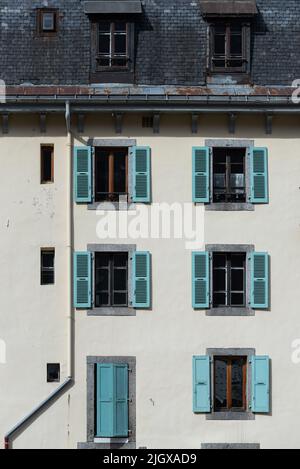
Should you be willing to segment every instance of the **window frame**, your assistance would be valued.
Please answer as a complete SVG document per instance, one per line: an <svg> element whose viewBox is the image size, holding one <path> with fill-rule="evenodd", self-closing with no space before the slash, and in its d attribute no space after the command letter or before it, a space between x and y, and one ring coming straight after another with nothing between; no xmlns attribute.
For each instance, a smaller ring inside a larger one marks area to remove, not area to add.
<svg viewBox="0 0 300 469"><path fill-rule="evenodd" d="M94 196L93 199L96 204L109 202L114 203L120 203L120 197L124 196L126 200L122 200L122 202L128 202L129 198L129 147L111 147L107 148L103 147L95 147L94 154L94 169L93 192ZM97 201L97 185L99 184L97 180L98 177L96 159L100 157L101 151L105 151L109 152L108 173L108 180L109 192L105 193L107 197ZM115 174L114 169L114 161L116 157L115 152L122 151L126 152L125 161L125 193L120 193L114 192L114 188L115 184L114 177ZM119 200L113 200L114 194Z"/></svg>
<svg viewBox="0 0 300 469"><path fill-rule="evenodd" d="M217 356L217 355L213 357L213 378L214 376L213 387L214 393L212 397L213 399L213 408L214 412L244 412L248 409L247 388L247 381L248 365L246 356ZM232 406L232 365L233 361L240 359L244 361L242 368L242 397L243 403L242 407L238 408ZM216 404L216 362L218 359L226 362L226 397L227 407L221 408L218 411Z"/></svg>
<svg viewBox="0 0 300 469"><path fill-rule="evenodd" d="M129 56L129 44L130 24L128 21L124 21L126 28L126 33L125 31L126 39L126 54L116 55L115 50L115 34L116 36L115 28L116 20L110 21L110 32L105 34L110 35L110 42L109 40L110 50L110 54L100 54L99 50L100 42L100 28L101 20L97 22L97 27L98 31L97 36L97 55L96 60L99 61L102 57L106 57L111 62L119 58L126 59L126 65L123 66L119 65L112 65L105 66L98 64L97 67L99 70L106 71L111 71L118 70L122 71L124 70L128 70L130 57ZM122 34L124 35L124 31Z"/></svg>
<svg viewBox="0 0 300 469"><path fill-rule="evenodd" d="M40 251L40 285L43 286L51 285L55 285L55 248L41 248ZM43 266L43 255L47 253L53 253L53 267L47 267ZM43 274L45 273L49 273L49 272L53 273L53 281L51 282L47 282L43 281Z"/></svg>
<svg viewBox="0 0 300 469"><path fill-rule="evenodd" d="M95 14L91 19L91 58L90 79L91 83L134 83L135 53L135 25L134 21L130 15L123 15L103 16L102 21L106 20L112 23L119 21L124 21L127 25L127 66L125 67L116 66L112 67L103 67L99 65L98 57L99 55L99 19Z"/></svg>
<svg viewBox="0 0 300 469"><path fill-rule="evenodd" d="M54 183L54 144L41 144L40 151L40 180L41 184L49 184ZM44 156L43 151L45 150L51 150L51 175L50 179L46 179L44 174L44 170L43 159Z"/></svg>
<svg viewBox="0 0 300 469"><path fill-rule="evenodd" d="M212 308L246 308L246 295L247 297L246 287L247 267L250 267L247 264L247 254L244 252L231 252L228 251L224 252L212 252L212 267L211 265L212 272ZM231 278L233 270L243 270L243 290L241 291L231 289ZM218 270L225 270L225 290L216 290L214 286L214 273ZM232 267L232 256L244 255L243 267ZM232 293L243 294L243 304L237 305L232 304L231 297ZM226 304L224 305L216 306L214 299L215 294L220 293L225 294L225 298ZM215 267L214 263L216 256L221 256L225 257L225 267Z"/></svg>
<svg viewBox="0 0 300 469"><path fill-rule="evenodd" d="M247 186L246 182L248 174L247 175L247 170L249 170L247 163L247 148L231 148L225 147L223 148L213 148L212 153L212 176L213 180L212 189L212 199L213 203L247 203ZM229 198L233 193L233 189L231 185L231 175L239 173L232 173L232 166L239 164L232 162L232 158L234 155L227 154L226 150L229 152L233 150L239 150L244 153L242 160L243 169L244 183L243 190L244 190L243 194L244 200L235 201ZM225 174L225 188L224 193L225 201L217 201L216 198L215 179L214 177L216 173L214 169L216 163L215 159L219 156L215 154L216 150L224 150L225 163L217 163L225 166L225 172L221 174Z"/></svg>
<svg viewBox="0 0 300 469"><path fill-rule="evenodd" d="M210 21L208 26L209 38L208 68L208 72L213 75L224 74L237 74L244 75L250 73L250 53L251 31L251 23L242 19L235 19L221 18L223 19ZM237 58L231 55L230 49L231 27L234 25L241 25L242 49L242 54L239 60L243 62L242 66L238 67L226 66L226 62L228 62L236 59ZM225 25L225 55L216 55L214 50L215 42L215 29L217 25ZM213 61L218 60L225 60L225 67L216 67Z"/></svg>
<svg viewBox="0 0 300 469"><path fill-rule="evenodd" d="M52 37L57 35L58 34L59 24L59 10L56 8L38 8L37 11L37 32L39 36L46 37ZM44 30L43 25L43 18L44 14L49 14L49 13L53 14L54 20L54 29L52 30Z"/></svg>
<svg viewBox="0 0 300 469"><path fill-rule="evenodd" d="M256 419L256 414L252 412L250 408L252 385L252 365L251 361L253 356L256 356L256 348L206 348L206 355L210 356L211 365L210 369L211 385L211 398L212 406L211 413L206 413L206 420L214 420L219 421L230 420L234 421L236 420L240 421L244 420L247 421ZM214 404L215 397L214 380L214 357L244 357L247 359L246 390L246 407L244 411L215 411Z"/></svg>
<svg viewBox="0 0 300 469"><path fill-rule="evenodd" d="M251 153L254 146L254 140L222 139L206 139L204 145L210 149L210 188L212 188L210 192L210 201L205 204L205 210L210 211L255 211L255 204L250 201L251 189ZM240 148L245 148L246 152L245 157L245 190L246 202L214 202L213 199L214 176L213 167L213 153L214 149L218 149L220 148L227 148L231 149Z"/></svg>
<svg viewBox="0 0 300 469"><path fill-rule="evenodd" d="M95 283L94 291L94 302L95 308L128 308L128 301L129 293L128 286L129 288L128 269L129 271L128 265L130 261L128 253L122 252L95 252L94 257L94 285ZM108 256L108 267L106 268L102 267L103 270L108 270L108 290L104 292L108 294L108 304L97 305L96 302L97 291L96 290L96 280L97 272L98 268L96 268L96 258L104 255ZM114 276L115 270L126 270L126 283L127 287L126 290L114 290ZM115 261L114 257L120 255L126 256L126 268L116 267L115 265ZM127 301L123 304L114 304L114 300L113 300L115 293L125 293Z"/></svg>
<svg viewBox="0 0 300 469"><path fill-rule="evenodd" d="M251 253L255 251L255 246L253 245L234 244L230 245L214 244L209 244L205 246L205 249L210 255L210 308L205 310L206 312L206 316L229 316L233 317L240 316L255 316L255 310L251 308L250 304L251 290L251 270L250 261ZM227 306L213 307L213 272L212 257L213 253L245 253L246 258L245 277L244 276L245 284L245 306L241 307L237 306Z"/></svg>
<svg viewBox="0 0 300 469"><path fill-rule="evenodd" d="M47 383L56 383L60 382L60 378L61 372L60 367L60 363L47 363ZM57 367L58 375L59 376L55 379L51 379L50 376L50 367Z"/></svg>

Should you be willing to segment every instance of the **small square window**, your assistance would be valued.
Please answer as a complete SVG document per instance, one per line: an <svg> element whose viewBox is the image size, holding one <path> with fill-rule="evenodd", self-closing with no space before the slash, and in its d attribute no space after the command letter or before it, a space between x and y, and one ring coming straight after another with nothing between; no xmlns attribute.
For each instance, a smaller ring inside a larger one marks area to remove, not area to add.
<svg viewBox="0 0 300 469"><path fill-rule="evenodd" d="M56 364L48 363L47 366L47 381L48 383L55 382L59 382L60 380L60 364Z"/></svg>
<svg viewBox="0 0 300 469"><path fill-rule="evenodd" d="M38 31L40 35L51 35L57 33L58 21L58 11L54 9L38 9L37 14Z"/></svg>
<svg viewBox="0 0 300 469"><path fill-rule="evenodd" d="M51 248L45 248L41 250L41 285L47 285L54 284L54 268L55 250Z"/></svg>
<svg viewBox="0 0 300 469"><path fill-rule="evenodd" d="M54 182L54 146L52 145L42 145L41 148L41 184L45 184Z"/></svg>

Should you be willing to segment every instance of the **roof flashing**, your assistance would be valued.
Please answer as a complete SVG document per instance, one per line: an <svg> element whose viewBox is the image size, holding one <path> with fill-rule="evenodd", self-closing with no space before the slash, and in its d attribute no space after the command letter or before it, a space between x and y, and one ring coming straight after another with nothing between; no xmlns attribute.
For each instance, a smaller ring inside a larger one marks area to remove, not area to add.
<svg viewBox="0 0 300 469"><path fill-rule="evenodd" d="M141 0L117 0L111 1L113 0L108 1L104 0L94 0L90 1L84 1L83 4L84 12L87 14L138 14L142 13L142 7Z"/></svg>
<svg viewBox="0 0 300 469"><path fill-rule="evenodd" d="M254 16L258 14L258 8L257 10L256 0L200 0L200 4L201 10L203 16L218 17L226 17L231 16L235 17L244 16L249 17Z"/></svg>

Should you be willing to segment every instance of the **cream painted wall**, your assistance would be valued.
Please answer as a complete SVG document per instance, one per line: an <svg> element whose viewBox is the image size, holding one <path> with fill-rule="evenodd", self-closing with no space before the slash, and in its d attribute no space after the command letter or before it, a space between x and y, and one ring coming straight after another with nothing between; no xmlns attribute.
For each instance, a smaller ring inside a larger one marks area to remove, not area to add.
<svg viewBox="0 0 300 469"><path fill-rule="evenodd" d="M15 440L14 448L76 448L78 442L86 442L86 356L91 355L134 355L137 360L137 447L160 448L199 448L202 443L260 443L263 448L299 448L298 425L300 414L298 399L300 384L300 365L294 365L291 360L293 339L300 338L299 315L300 239L299 190L300 160L298 156L299 118L274 118L273 136L265 135L261 116L239 117L235 138L252 138L256 145L269 147L270 205L256 207L255 212L204 212L203 207L194 208L200 215L205 243L254 244L256 249L269 251L271 258L271 311L258 311L255 317L222 318L205 316L205 312L194 311L191 306L191 256L183 240L99 240L95 230L100 215L84 206L75 206L75 250L82 250L90 243L136 243L139 250L151 250L153 273L153 311L137 311L137 317L88 317L85 311L75 311L75 385L55 403ZM65 376L67 355L66 332L67 286L64 281L68 266L66 231L66 188L67 165L66 138L63 122L54 117L49 120L47 135L40 135L37 118L12 118L10 134L0 137L0 156L2 168L0 226L4 249L1 253L1 292L0 337L7 342L7 365L0 365L0 436L56 387L45 383L46 362L59 361L62 365L62 380ZM205 353L207 347L254 347L258 354L269 354L272 360L272 416L256 416L256 421L233 422L206 421L205 416L192 414L192 355ZM161 116L161 134L155 137L150 130L142 129L140 116L134 115L125 118L122 138L136 138L138 145L149 145L152 149L153 202L191 202L191 149L193 145L203 145L206 138L229 138L226 117L201 116L198 136L191 136L189 116ZM41 143L55 143L55 184L46 187L39 185L39 147ZM39 252L41 246L56 246L56 284L52 287L39 286ZM115 138L111 116L87 116L85 137Z"/></svg>

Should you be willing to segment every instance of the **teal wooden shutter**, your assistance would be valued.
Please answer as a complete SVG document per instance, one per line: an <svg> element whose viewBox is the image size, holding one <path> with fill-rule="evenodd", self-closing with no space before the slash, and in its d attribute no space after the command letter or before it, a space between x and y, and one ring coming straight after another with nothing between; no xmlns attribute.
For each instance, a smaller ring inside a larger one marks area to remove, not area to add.
<svg viewBox="0 0 300 469"><path fill-rule="evenodd" d="M133 192L131 197L133 202L147 203L151 203L151 156L150 158L151 151L149 147L132 147L131 153L133 160L132 166L133 174Z"/></svg>
<svg viewBox="0 0 300 469"><path fill-rule="evenodd" d="M269 258L268 253L262 252L253 252L250 257L251 273L251 299L250 303L252 308L263 309L267 309L269 306Z"/></svg>
<svg viewBox="0 0 300 469"><path fill-rule="evenodd" d="M208 309L210 306L210 267L209 252L193 252L192 255L192 304L194 309Z"/></svg>
<svg viewBox="0 0 300 469"><path fill-rule="evenodd" d="M92 280L91 257L91 252L74 252L74 282L73 280L74 287L74 308L91 308L92 304Z"/></svg>
<svg viewBox="0 0 300 469"><path fill-rule="evenodd" d="M269 202L268 186L268 152L267 148L253 148L251 154L251 190L250 201L255 204L261 204Z"/></svg>
<svg viewBox="0 0 300 469"><path fill-rule="evenodd" d="M128 365L122 364L97 364L96 393L96 433L98 437L127 437L128 435L128 375Z"/></svg>
<svg viewBox="0 0 300 469"><path fill-rule="evenodd" d="M198 203L210 203L210 152L209 147L193 147L193 160L192 165L193 179L192 183L193 193L193 202Z"/></svg>
<svg viewBox="0 0 300 469"><path fill-rule="evenodd" d="M150 263L151 257L149 252L135 252L133 255L132 263L133 277L133 306L136 308L150 308L151 302L150 294L151 288L151 267Z"/></svg>
<svg viewBox="0 0 300 469"><path fill-rule="evenodd" d="M211 403L210 364L210 356L194 356L193 359L193 411L196 413L211 413Z"/></svg>
<svg viewBox="0 0 300 469"><path fill-rule="evenodd" d="M114 367L114 386L115 390L114 397L114 436L119 437L128 437L128 365L116 364Z"/></svg>
<svg viewBox="0 0 300 469"><path fill-rule="evenodd" d="M74 185L75 201L78 203L88 203L92 202L92 147L74 147Z"/></svg>
<svg viewBox="0 0 300 469"><path fill-rule="evenodd" d="M114 379L114 368L113 364L97 364L96 398L96 433L98 437L114 437L114 385L113 387Z"/></svg>
<svg viewBox="0 0 300 469"><path fill-rule="evenodd" d="M270 361L268 356L253 356L251 361L252 365L252 403L251 407L253 413L270 413L270 372L269 365Z"/></svg>

